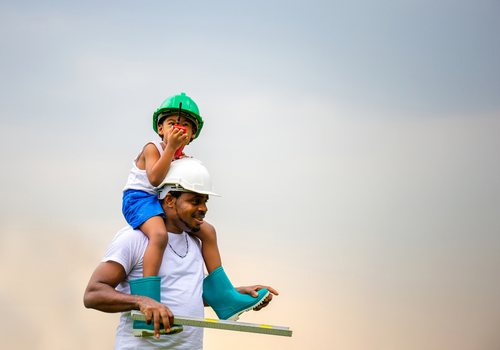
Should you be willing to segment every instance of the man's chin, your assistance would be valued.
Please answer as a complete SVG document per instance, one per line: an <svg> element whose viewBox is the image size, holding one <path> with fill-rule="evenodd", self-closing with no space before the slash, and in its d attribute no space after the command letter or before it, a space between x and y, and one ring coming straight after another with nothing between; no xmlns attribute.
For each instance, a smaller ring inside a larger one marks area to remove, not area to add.
<svg viewBox="0 0 500 350"><path fill-rule="evenodd" d="M199 227L188 227L190 228L190 232L196 232L200 231L201 227L202 226L197 226Z"/></svg>
<svg viewBox="0 0 500 350"><path fill-rule="evenodd" d="M195 233L201 230L201 225L193 225L189 224L186 222L184 222L185 225L188 230L187 232L190 233Z"/></svg>
<svg viewBox="0 0 500 350"><path fill-rule="evenodd" d="M200 219L194 218L194 222L191 226L190 224L189 227L191 230L191 232L196 232L200 231L201 227L202 226L204 222L203 219Z"/></svg>

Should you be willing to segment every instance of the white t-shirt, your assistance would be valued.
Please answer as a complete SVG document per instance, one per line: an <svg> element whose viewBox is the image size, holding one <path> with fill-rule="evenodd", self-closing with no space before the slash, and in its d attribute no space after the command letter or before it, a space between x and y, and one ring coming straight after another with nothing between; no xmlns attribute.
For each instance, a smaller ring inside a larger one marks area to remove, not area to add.
<svg viewBox="0 0 500 350"><path fill-rule="evenodd" d="M202 299L202 285L204 276L203 259L201 252L201 244L199 239L186 233L176 234L169 232L169 244L165 251L159 273L161 277L161 302L171 310L174 315L204 317L204 307ZM172 335L161 335L159 340L153 337L134 337L132 330L133 321L130 316L130 312L124 312L121 316L116 336L115 350L138 349L203 349L203 328L184 326L183 332ZM115 261L123 266L127 275L123 281L116 288L119 292L130 294L129 280L142 278L143 274L142 268L144 252L149 242L148 238L139 230L135 230L128 226L118 232L109 246L102 261Z"/></svg>

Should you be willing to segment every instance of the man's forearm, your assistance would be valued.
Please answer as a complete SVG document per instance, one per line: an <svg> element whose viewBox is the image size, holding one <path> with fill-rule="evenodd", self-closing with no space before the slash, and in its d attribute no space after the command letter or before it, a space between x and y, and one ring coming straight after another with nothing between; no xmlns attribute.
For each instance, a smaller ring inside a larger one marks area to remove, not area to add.
<svg viewBox="0 0 500 350"><path fill-rule="evenodd" d="M139 309L140 300L146 297L135 295L125 294L117 291L112 287L104 283L97 282L94 284L88 286L84 296L84 303L85 307L95 309L104 312L112 313L129 311L135 309Z"/></svg>

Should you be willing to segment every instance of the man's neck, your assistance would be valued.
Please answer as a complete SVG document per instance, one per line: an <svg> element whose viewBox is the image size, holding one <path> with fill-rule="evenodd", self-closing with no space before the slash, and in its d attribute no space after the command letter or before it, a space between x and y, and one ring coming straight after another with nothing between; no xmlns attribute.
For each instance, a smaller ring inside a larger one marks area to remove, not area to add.
<svg viewBox="0 0 500 350"><path fill-rule="evenodd" d="M165 224L167 231L168 232L176 234L180 234L184 232L184 230L176 225L172 224L172 221L174 220L170 220L166 219Z"/></svg>

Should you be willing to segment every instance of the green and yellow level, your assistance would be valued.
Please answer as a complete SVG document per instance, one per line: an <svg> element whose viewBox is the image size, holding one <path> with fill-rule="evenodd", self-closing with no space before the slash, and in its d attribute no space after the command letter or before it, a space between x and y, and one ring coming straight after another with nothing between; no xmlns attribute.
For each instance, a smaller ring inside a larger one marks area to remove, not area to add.
<svg viewBox="0 0 500 350"><path fill-rule="evenodd" d="M274 335L292 337L292 332L288 327L268 325L264 324L248 323L233 321L196 317L174 315L174 323L179 325L209 328L228 330L244 332L256 333ZM132 310L131 315L133 320L146 321L145 315L141 312L136 310Z"/></svg>

